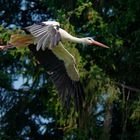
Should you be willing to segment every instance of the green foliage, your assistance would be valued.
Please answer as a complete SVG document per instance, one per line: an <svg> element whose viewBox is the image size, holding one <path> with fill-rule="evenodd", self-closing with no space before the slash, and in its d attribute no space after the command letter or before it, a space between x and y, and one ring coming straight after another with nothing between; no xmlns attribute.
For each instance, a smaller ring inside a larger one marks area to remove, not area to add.
<svg viewBox="0 0 140 140"><path fill-rule="evenodd" d="M7 81L7 84L6 84L3 82L0 83L0 86L3 88L7 88L8 89L12 87L12 83L11 85L12 81L10 78L10 74L6 73L4 73L1 69L0 71L0 81Z"/></svg>
<svg viewBox="0 0 140 140"><path fill-rule="evenodd" d="M134 120L135 122L135 123L140 121L140 96L137 101L134 102L132 108L133 106L133 111L130 117L130 119Z"/></svg>
<svg viewBox="0 0 140 140"><path fill-rule="evenodd" d="M139 124L140 120L140 103L139 93L133 89L140 88L139 82L140 76L140 50L139 43L140 45L139 10L140 12L139 1L130 0L126 1L122 0L114 1L91 1L80 0L74 1L70 0L66 1L62 0L56 1L40 0L36 0L32 2L28 1L25 5L25 11L21 7L21 0L15 5L16 0L5 3L0 0L3 10L0 15L1 21L1 24L10 28L12 23L16 24L16 27L23 26L23 27L36 21L40 21L44 19L52 18L56 17L61 24L61 27L68 31L71 34L80 37L87 36L91 36L97 40L102 42L110 47L110 49L105 49L92 46L85 46L68 42L64 42L64 46L74 55L81 78L85 93L86 98L84 104L84 110L78 127L77 124L77 114L74 110L73 105L68 113L59 99L57 91L53 85L45 71L38 63L27 48L19 49L14 48L8 51L0 52L0 122L2 124L0 128L0 139L57 139L72 140L76 139L83 140L90 139L101 140L106 138L106 140L130 140L132 139L137 140L140 138L139 134L140 130ZM21 30L17 28L10 30L0 25L0 45L6 44L9 40L11 34L21 32ZM15 89L14 83L20 76L23 77L23 85L19 89ZM42 121L43 119L48 120L48 123ZM125 84L130 86L125 86Z"/></svg>
<svg viewBox="0 0 140 140"><path fill-rule="evenodd" d="M5 43L9 40L10 36L11 32L12 33L10 30L6 29L2 26L0 26L0 35L1 43L0 41L1 45L3 43Z"/></svg>

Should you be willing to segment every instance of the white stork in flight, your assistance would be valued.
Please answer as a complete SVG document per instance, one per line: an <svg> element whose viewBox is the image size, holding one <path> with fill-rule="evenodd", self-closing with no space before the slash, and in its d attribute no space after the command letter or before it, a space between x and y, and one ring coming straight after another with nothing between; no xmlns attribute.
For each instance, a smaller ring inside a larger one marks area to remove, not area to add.
<svg viewBox="0 0 140 140"><path fill-rule="evenodd" d="M19 48L23 46L28 46L29 48L33 53L37 59L45 68L47 72L50 76L58 90L61 97L64 101L68 108L70 103L69 103L71 96L73 96L75 101L76 108L77 108L82 104L83 96L84 98L82 86L79 81L79 74L77 68L76 70L76 65L74 56L66 50L62 43L65 40L72 42L79 43L81 43L89 45L94 45L106 48L110 48L109 47L101 43L94 40L90 37L80 38L75 37L71 35L66 31L61 28L59 23L55 21L45 21L47 22L42 22L38 24L34 24L25 28L25 30L24 28L25 34L15 34L11 36L9 43L9 45L4 46L0 46L0 49L3 50L13 47L15 47Z"/></svg>

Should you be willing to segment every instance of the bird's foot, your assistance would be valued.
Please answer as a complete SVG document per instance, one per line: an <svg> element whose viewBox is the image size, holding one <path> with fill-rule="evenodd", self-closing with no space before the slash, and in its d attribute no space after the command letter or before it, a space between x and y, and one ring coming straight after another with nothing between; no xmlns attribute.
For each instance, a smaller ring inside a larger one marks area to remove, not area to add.
<svg viewBox="0 0 140 140"><path fill-rule="evenodd" d="M0 51L6 50L10 48L13 48L13 45L11 44L6 44L8 45L0 46Z"/></svg>
<svg viewBox="0 0 140 140"><path fill-rule="evenodd" d="M6 46L0 46L0 50L3 51L4 50Z"/></svg>

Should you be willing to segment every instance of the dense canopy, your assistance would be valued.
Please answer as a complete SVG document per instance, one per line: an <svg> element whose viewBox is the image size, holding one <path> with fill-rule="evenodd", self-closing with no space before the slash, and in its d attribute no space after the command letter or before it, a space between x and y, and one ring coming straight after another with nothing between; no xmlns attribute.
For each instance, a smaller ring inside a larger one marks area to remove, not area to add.
<svg viewBox="0 0 140 140"><path fill-rule="evenodd" d="M42 67L36 58L34 53L27 47L20 49L13 48L13 49L6 51L0 51L0 139L5 140L44 140L48 139L67 140L89 140L87 139L101 140L106 138L106 140L140 140L140 92L140 38L140 29L139 25L140 21L140 1L130 0L126 1L122 0L107 1L103 0L66 0L51 0L12 0L0 0L0 45L5 45L9 40L11 35L15 33L20 33L24 27L40 22L54 19L60 22L62 27L70 33L76 36L91 36L98 41L105 42L111 49L104 49L93 46L85 46L81 44L75 44L67 42L63 42L67 50L73 54L77 62L80 75L80 81L82 84L85 94L84 112L79 119L78 114L75 110L73 101L69 104L69 113L59 98L57 89L52 82L46 71L46 68Z"/></svg>

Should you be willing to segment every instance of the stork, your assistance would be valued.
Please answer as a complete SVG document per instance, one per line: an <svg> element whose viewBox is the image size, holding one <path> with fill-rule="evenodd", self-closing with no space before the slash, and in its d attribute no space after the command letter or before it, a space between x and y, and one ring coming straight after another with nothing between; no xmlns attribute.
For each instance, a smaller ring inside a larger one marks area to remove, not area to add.
<svg viewBox="0 0 140 140"><path fill-rule="evenodd" d="M69 104L69 101L72 95L74 97L76 108L78 108L82 103L84 96L82 87L79 81L79 75L78 71L76 67L76 62L74 57L71 53L67 51L63 45L62 41L66 40L70 42L81 43L89 45L94 45L99 46L105 48L109 48L109 47L97 41L96 41L90 37L81 38L75 37L68 33L68 32L61 28L59 23L55 21L45 21L47 22L42 22L38 24L34 24L25 28L24 31L27 33L23 34L15 34L11 36L10 40L8 45L4 46L0 46L0 49L3 50L13 47L21 48L23 46L28 46L29 48L33 53L37 59L45 68L53 81L59 92L60 96L64 101L67 105L68 108Z"/></svg>

